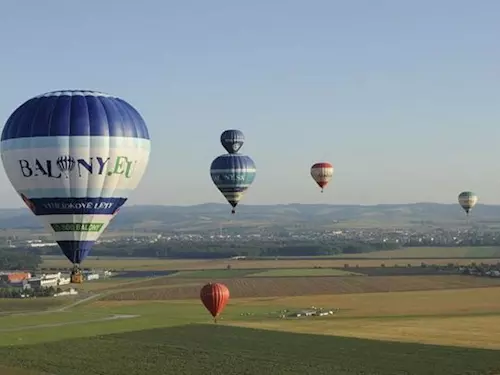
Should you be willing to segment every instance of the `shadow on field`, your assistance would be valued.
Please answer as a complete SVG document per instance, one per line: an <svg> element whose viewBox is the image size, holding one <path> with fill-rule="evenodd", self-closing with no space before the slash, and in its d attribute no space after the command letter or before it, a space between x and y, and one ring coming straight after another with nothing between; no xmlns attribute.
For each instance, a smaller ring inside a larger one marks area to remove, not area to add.
<svg viewBox="0 0 500 375"><path fill-rule="evenodd" d="M492 374L500 368L500 358L498 351L383 342L359 339L280 332L215 325L193 325L99 336L86 339L82 338L34 345L0 348L0 362L7 366L38 370L59 375L78 375L89 374L112 375L188 374L192 375L270 374L324 375L383 374Z"/></svg>

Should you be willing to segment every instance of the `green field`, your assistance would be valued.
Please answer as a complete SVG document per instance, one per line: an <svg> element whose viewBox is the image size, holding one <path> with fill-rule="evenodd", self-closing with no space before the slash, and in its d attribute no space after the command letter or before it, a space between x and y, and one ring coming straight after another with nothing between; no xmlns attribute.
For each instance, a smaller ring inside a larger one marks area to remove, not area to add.
<svg viewBox="0 0 500 375"><path fill-rule="evenodd" d="M113 375L124 374L137 375L153 373L198 374L347 374L487 374L491 370L500 368L500 357L496 350L473 349L456 347L387 342L353 338L285 332L297 323L299 330L308 324L292 320L282 321L276 318L275 310L288 306L306 307L311 302L321 302L321 297L311 298L303 297L294 299L241 300L230 303L220 324L214 325L198 301L131 303L96 302L75 309L71 312L50 315L0 318L0 366L10 369L36 371L27 374L45 374L69 375L92 374ZM372 311L360 305L360 301L354 301L339 319L309 321L318 329L330 329L330 324L347 327L371 324L372 320L363 314L372 313L375 300L383 298L377 297L367 303ZM399 307L399 316L376 316L377 320L397 326L416 317L410 317ZM138 314L135 318L103 322L88 322L93 318L101 318L110 314ZM398 300L400 296L395 295L381 302L385 306ZM270 330L269 325L287 323L288 327ZM46 323L60 322L62 326L44 327ZM265 330L237 326L262 325ZM453 297L440 295L438 300L445 300ZM416 295L408 300L420 298Z"/></svg>
<svg viewBox="0 0 500 375"><path fill-rule="evenodd" d="M252 269L227 269L211 270L189 271L184 271L178 272L168 277L176 278L197 279L204 279L208 280L215 279L222 279L240 277L296 277L327 276L338 276L361 275L360 273L349 272L338 269L302 268L289 269L283 268L266 270Z"/></svg>
<svg viewBox="0 0 500 375"><path fill-rule="evenodd" d="M187 271L183 271L176 273L169 277L183 278L194 279L204 279L208 280L213 279L223 279L228 278L243 277L254 273L260 271L254 269L250 270L242 269L217 269L213 270Z"/></svg>
<svg viewBox="0 0 500 375"><path fill-rule="evenodd" d="M348 255L343 254L336 257L348 258L352 257L359 258L393 258L397 259L412 258L500 258L500 247L493 247L486 246L482 247L413 247L395 250L385 251Z"/></svg>
<svg viewBox="0 0 500 375"><path fill-rule="evenodd" d="M284 268L282 269L277 269L269 270L253 273L248 274L247 277L300 277L323 276L338 276L363 275L357 273L344 271L339 269L327 269L311 268L299 269L301 268L289 269Z"/></svg>
<svg viewBox="0 0 500 375"><path fill-rule="evenodd" d="M30 300L16 299L0 299L0 314L4 314L8 312L35 311L39 311L57 307L67 303L67 299L57 299L41 298L39 299Z"/></svg>
<svg viewBox="0 0 500 375"><path fill-rule="evenodd" d="M84 304L75 305L75 298L41 298L30 300L0 300L0 355L0 374L27 375L63 375L98 374L102 375L181 374L378 374L500 374L500 280L456 275L414 276L358 276L339 269L313 268L316 262L344 265L343 260L258 260L231 262L229 269L227 260L191 261L174 261L139 259L130 260L107 258L105 262L118 262L125 267L147 269L166 265L182 271L159 278L113 279L86 283L76 286L83 293L76 300L84 299ZM223 282L229 287L232 297L216 326L198 299L200 286L209 281ZM282 318L283 311L298 311L317 306L336 312L328 317ZM365 264L381 264L367 258ZM93 301L84 298L94 295Z"/></svg>
<svg viewBox="0 0 500 375"><path fill-rule="evenodd" d="M454 263L467 264L474 262L497 263L500 259L500 248L492 247L426 247L367 253L316 258L306 257L287 257L238 260L224 259L193 259L189 260L175 259L133 258L99 257L88 257L82 265L87 268L93 268L123 270L181 270L188 271L219 270L230 266L231 271L252 269L256 270L280 268L312 268L320 266L324 268L332 267L343 268L345 263L361 267L379 267L382 261L387 266L398 264L410 264L418 267L421 262L432 264L441 264ZM42 268L47 269L55 268L62 269L69 269L70 263L62 256L43 256Z"/></svg>
<svg viewBox="0 0 500 375"><path fill-rule="evenodd" d="M133 375L166 374L187 375L276 374L319 375L346 374L430 374L460 374L471 373L480 374L500 365L500 359L496 351L425 346L413 344L383 343L366 340L275 332L231 327L207 325L186 325L175 327L100 336L90 339L73 339L44 344L0 349L1 361L11 366L30 369L42 368L52 374L76 375L93 374ZM117 355L127 360L117 360Z"/></svg>

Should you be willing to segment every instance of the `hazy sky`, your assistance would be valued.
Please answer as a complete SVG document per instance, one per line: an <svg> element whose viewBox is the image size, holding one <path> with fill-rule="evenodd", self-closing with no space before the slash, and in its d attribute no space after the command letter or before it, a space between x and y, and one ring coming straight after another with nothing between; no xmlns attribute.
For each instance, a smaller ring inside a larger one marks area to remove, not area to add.
<svg viewBox="0 0 500 375"><path fill-rule="evenodd" d="M409 1L393 0L251 0L185 0L179 1L157 0L127 1L123 0L47 1L10 1L0 5L0 120L2 124L19 104L37 94L51 90L77 88L99 90L123 97L140 111L148 124L153 141L149 170L128 204L189 204L225 201L208 176L211 159L225 152L219 142L220 132L227 128L240 128L248 139L242 151L253 158L259 171L242 204L301 203L391 203L425 201L456 202L457 193L472 188L484 203L500 203L500 8L500 1L430 0ZM331 161L335 167L334 180L322 195L308 174L311 163L323 160ZM19 207L23 204L0 169L0 207Z"/></svg>

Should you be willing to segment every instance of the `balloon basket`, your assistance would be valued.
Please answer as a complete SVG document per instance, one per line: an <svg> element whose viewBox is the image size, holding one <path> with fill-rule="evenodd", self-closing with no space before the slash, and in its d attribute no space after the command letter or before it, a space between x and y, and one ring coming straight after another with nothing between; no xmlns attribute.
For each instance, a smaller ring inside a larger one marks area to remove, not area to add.
<svg viewBox="0 0 500 375"><path fill-rule="evenodd" d="M71 274L71 283L75 284L79 284L83 283L83 277L80 271L73 271Z"/></svg>

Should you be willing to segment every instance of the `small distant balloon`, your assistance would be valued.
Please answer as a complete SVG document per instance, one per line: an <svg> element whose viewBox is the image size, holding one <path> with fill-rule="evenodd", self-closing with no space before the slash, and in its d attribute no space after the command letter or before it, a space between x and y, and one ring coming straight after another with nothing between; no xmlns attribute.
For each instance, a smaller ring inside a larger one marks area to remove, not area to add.
<svg viewBox="0 0 500 375"><path fill-rule="evenodd" d="M319 162L314 164L311 168L310 172L312 177L321 189L322 193L324 189L328 184L333 177L334 169L332 164L328 162Z"/></svg>
<svg viewBox="0 0 500 375"><path fill-rule="evenodd" d="M226 154L220 156L213 160L210 169L211 178L213 182L232 207L232 214L235 214L235 208L243 197L245 193L254 181L256 174L256 167L254 162L249 156L237 154Z"/></svg>
<svg viewBox="0 0 500 375"><path fill-rule="evenodd" d="M220 141L225 150L230 154L236 153L240 150L244 143L245 139L243 132L239 130L235 129L229 129L231 130L226 130L221 134Z"/></svg>
<svg viewBox="0 0 500 375"><path fill-rule="evenodd" d="M217 318L222 312L230 298L230 293L228 288L224 284L218 283L208 283L201 288L200 294L200 298L203 304L213 317L215 322L217 322Z"/></svg>
<svg viewBox="0 0 500 375"><path fill-rule="evenodd" d="M464 210L466 213L466 215L469 215L470 210L477 204L478 200L478 199L477 195L470 191L464 191L458 195L458 201L460 205Z"/></svg>

